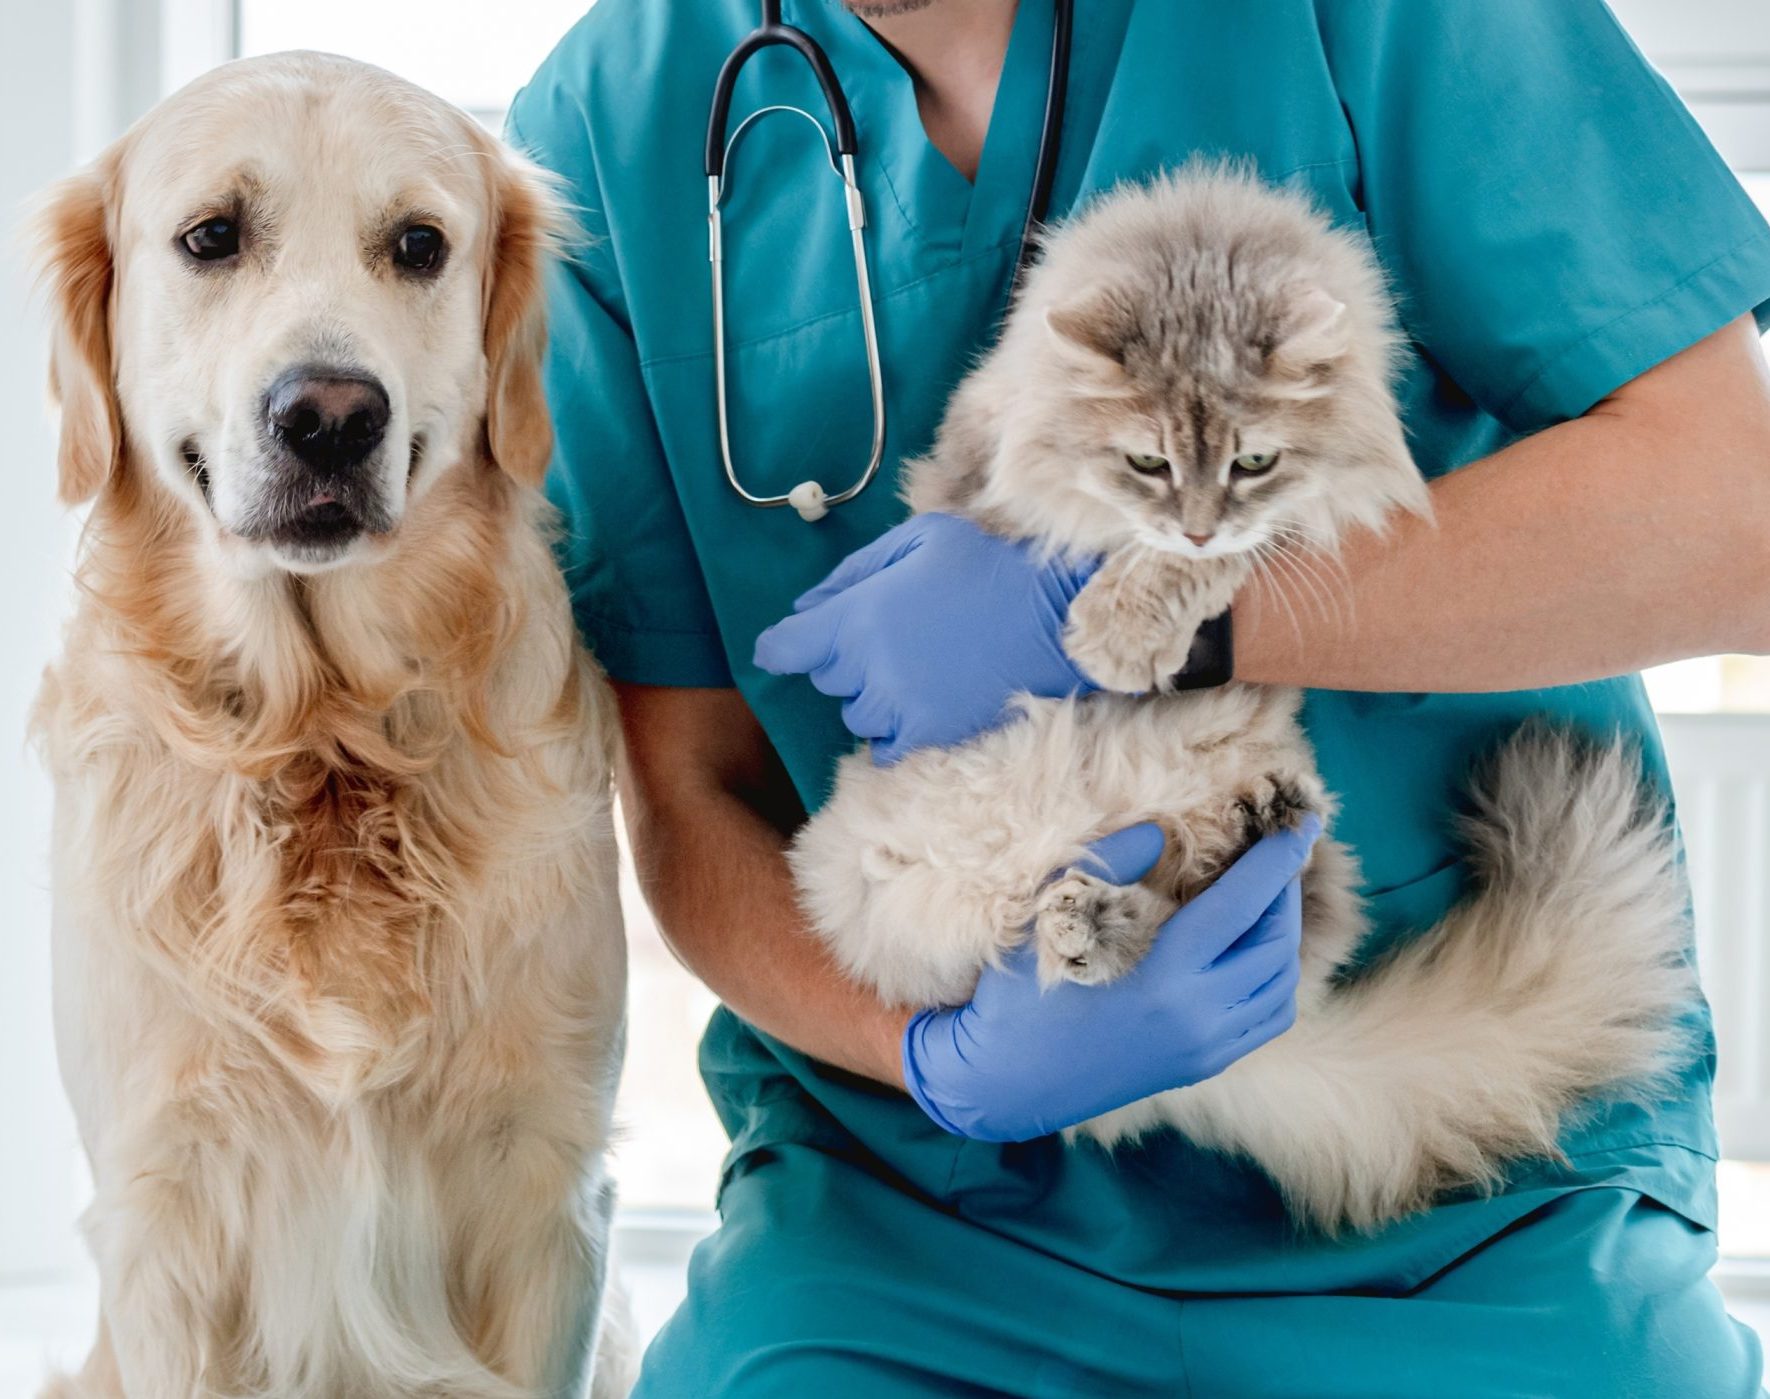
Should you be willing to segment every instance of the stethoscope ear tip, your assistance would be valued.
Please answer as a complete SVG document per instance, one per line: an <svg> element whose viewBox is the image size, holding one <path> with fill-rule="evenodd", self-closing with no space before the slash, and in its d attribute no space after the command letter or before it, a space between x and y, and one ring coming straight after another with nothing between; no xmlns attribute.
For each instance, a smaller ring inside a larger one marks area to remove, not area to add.
<svg viewBox="0 0 1770 1399"><path fill-rule="evenodd" d="M829 512L826 493L817 481L805 481L796 486L788 493L787 502L807 523L814 523L826 516Z"/></svg>

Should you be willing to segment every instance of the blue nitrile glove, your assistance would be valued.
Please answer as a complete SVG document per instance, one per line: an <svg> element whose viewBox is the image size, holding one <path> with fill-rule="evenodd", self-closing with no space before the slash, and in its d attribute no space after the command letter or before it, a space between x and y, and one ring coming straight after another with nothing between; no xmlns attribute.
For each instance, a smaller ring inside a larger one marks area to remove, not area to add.
<svg viewBox="0 0 1770 1399"><path fill-rule="evenodd" d="M922 1012L910 1022L903 1038L902 1061L907 1090L934 1122L954 1134L985 1141L1023 1141L1048 1134L1157 1093L1207 1080L1291 1026L1300 971L1301 895L1298 877L1321 826L1312 817L1303 828L1263 838L1214 883L1169 918L1143 961L1119 980L1089 987L1066 981L1041 991L1030 944L1017 950L1001 969L986 968L968 1005ZM1141 824L1106 837L1093 846L1101 877L1129 885L1152 869L1163 848L1160 828Z"/></svg>
<svg viewBox="0 0 1770 1399"><path fill-rule="evenodd" d="M993 536L967 520L938 513L914 516L844 560L825 581L798 599L793 614L762 633L755 646L755 664L774 674L807 674L818 691L844 700L842 719L854 735L872 741L874 761L888 764L915 748L959 743L997 724L1010 697L1023 692L1056 698L1094 688L1062 649L1060 637L1070 604L1094 569L1041 559L1030 546Z"/></svg>

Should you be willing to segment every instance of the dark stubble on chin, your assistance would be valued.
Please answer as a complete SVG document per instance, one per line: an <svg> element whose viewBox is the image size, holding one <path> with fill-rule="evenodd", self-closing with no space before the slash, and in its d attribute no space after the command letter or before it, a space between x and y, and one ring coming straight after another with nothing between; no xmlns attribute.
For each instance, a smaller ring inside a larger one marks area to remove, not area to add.
<svg viewBox="0 0 1770 1399"><path fill-rule="evenodd" d="M935 4L938 0L843 0L843 4L850 12L864 20L895 17L923 10Z"/></svg>

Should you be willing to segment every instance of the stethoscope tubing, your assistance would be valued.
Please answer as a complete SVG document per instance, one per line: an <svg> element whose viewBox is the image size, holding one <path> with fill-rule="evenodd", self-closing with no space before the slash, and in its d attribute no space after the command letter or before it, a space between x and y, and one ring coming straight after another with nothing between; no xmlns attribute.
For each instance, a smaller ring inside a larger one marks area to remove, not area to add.
<svg viewBox="0 0 1770 1399"><path fill-rule="evenodd" d="M882 357L880 353L865 233L867 213L856 175L857 141L852 111L826 53L808 33L782 21L780 0L761 0L762 24L743 38L723 62L715 83L704 154L708 191L709 251L712 281L715 396L720 456L727 481L742 501L760 508L794 507L808 523L822 518L832 509L857 497L875 478L883 459L887 424ZM832 169L843 182L860 308L874 427L867 464L847 488L829 495L816 480L803 482L784 495L758 496L744 486L734 460L729 411L722 207L730 155L752 122L773 111L792 111L811 121L824 140ZM1054 25L1046 100L1032 187L1011 284L1016 286L1033 253L1038 230L1048 216L1060 149L1073 35L1073 0L1054 0ZM809 112L791 106L770 106L753 113L728 134L732 100L744 65L758 52L777 46L789 47L804 59L822 90L833 129L833 138Z"/></svg>
<svg viewBox="0 0 1770 1399"><path fill-rule="evenodd" d="M1054 0L1053 29L1045 108L1035 166L1034 181L1016 260L1016 282L1028 263L1036 246L1038 229L1047 221L1061 148L1061 136L1065 113L1073 40L1074 0Z"/></svg>
<svg viewBox="0 0 1770 1399"><path fill-rule="evenodd" d="M711 178L722 178L728 151L727 132L731 104L741 71L750 58L767 47L782 46L793 48L805 60L821 88L833 124L835 149L839 155L855 156L857 141L851 109L825 51L807 32L782 22L780 0L762 0L762 23L742 39L725 60L716 79L705 145L705 173Z"/></svg>

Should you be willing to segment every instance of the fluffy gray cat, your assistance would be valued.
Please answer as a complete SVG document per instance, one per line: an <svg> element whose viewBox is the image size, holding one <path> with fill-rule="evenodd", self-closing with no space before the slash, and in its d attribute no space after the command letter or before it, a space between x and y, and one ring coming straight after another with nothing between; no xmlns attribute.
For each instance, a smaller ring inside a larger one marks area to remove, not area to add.
<svg viewBox="0 0 1770 1399"><path fill-rule="evenodd" d="M1345 532L1428 506L1389 388L1396 334L1380 274L1360 241L1336 231L1304 200L1230 170L1198 168L1106 197L1049 237L996 347L956 392L932 453L907 471L911 506L968 516L993 532L1103 564L1072 605L1064 646L1107 693L1064 701L1024 699L1014 722L965 744L876 769L863 751L844 759L832 798L798 835L790 856L806 912L843 967L895 1004L962 1004L983 967L1031 936L1045 980L1109 981L1144 955L1160 922L1263 833L1334 809L1297 720L1298 691L1239 684L1201 693L1162 693L1185 662L1200 624L1225 609L1254 569L1295 549L1331 551ZM1364 971L1349 972L1366 930L1351 853L1324 836L1304 876L1303 973L1296 1026L1210 1081L1138 1102L1076 1129L1108 1145L1164 1126L1263 1167L1300 1221L1325 1229L1374 1227L1457 1187L1492 1187L1509 1158L1552 1155L1563 1116L1597 1090L1651 1094L1689 1051L1679 1020L1693 993L1671 827L1630 752L1534 727L1515 737L1477 780L1464 830L1476 891L1440 924ZM1124 890L1076 870L1091 839L1142 820L1161 824L1168 850L1148 880Z"/></svg>

